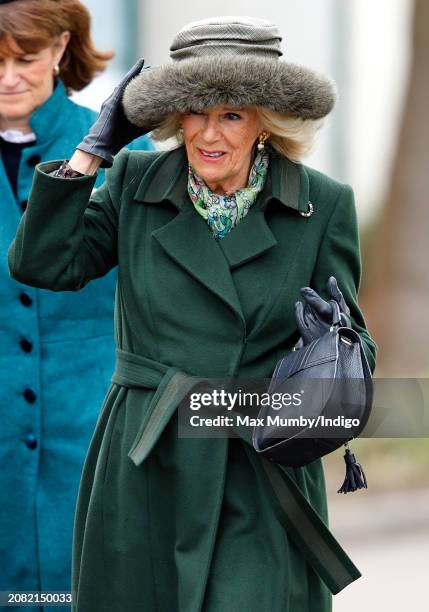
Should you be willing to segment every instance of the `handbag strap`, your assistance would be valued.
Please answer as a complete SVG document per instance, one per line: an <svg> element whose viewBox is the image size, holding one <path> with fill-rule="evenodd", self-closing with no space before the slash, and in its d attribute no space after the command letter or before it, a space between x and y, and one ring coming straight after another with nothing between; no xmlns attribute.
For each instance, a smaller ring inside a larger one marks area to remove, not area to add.
<svg viewBox="0 0 429 612"><path fill-rule="evenodd" d="M273 463L261 456L257 456L248 444L244 444L249 460L255 469L256 475L260 473L261 463L269 480L264 479L264 483L269 483L278 503L277 514L280 521L300 549L304 557L324 582L332 594L336 594L362 575L327 527L318 514L307 500L303 504L303 494L286 469L279 465Z"/></svg>

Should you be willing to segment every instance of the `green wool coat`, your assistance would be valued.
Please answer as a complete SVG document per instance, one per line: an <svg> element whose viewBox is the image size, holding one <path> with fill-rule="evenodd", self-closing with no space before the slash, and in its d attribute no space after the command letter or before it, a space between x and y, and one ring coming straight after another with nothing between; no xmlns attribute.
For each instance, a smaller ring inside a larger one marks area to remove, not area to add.
<svg viewBox="0 0 429 612"><path fill-rule="evenodd" d="M326 297L326 280L334 274L351 310L352 326L361 334L372 368L375 350L357 303L360 268L358 234L352 190L314 170L292 162L272 151L267 184L244 220L225 238L217 242L187 195L187 162L184 147L166 153L122 152L106 176L106 183L91 196L95 178L59 179L48 175L59 163L41 164L37 169L30 200L9 253L10 273L21 282L58 291L76 290L118 265L116 304L117 367L92 440L81 481L75 528L73 589L78 612L156 612L328 612L331 608L331 596L360 575L326 528L327 514L323 470L320 460L300 469L273 468L278 477L276 494L260 459L242 439L179 438L176 408L188 385L188 375L207 377L270 377L277 360L290 350L298 337L293 308L301 287L308 285ZM303 217L310 200L314 207L314 215Z"/></svg>

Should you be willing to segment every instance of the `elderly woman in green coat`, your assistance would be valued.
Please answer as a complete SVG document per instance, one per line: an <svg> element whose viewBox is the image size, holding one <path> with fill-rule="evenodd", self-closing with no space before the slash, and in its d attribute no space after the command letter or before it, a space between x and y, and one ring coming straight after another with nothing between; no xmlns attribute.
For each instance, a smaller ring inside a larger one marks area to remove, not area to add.
<svg viewBox="0 0 429 612"><path fill-rule="evenodd" d="M356 217L351 188L299 163L321 119L331 111L335 98L331 81L304 68L281 61L280 36L277 27L264 20L245 18L215 18L188 25L177 34L170 49L173 62L157 69L143 69L140 61L102 107L100 117L69 161L39 164L30 200L9 255L11 274L21 282L58 291L79 289L118 265L116 304L116 368L88 454L79 493L74 542L74 608L80 612L112 611L215 612L327 612L330 608L331 597L360 574L328 530L323 470L320 459L298 470L275 466L275 477L269 481L262 462L245 439L180 437L176 408L197 377L271 377L275 364L307 330L304 312L298 308L298 326L293 312L303 286L311 287L302 296L323 315L330 298L336 299L362 339L372 367L375 350L357 302L360 263ZM115 159L104 186L91 195L98 167L109 165L123 143L121 127L127 120L162 139L176 134L180 146L166 153L122 152ZM338 284L326 280L335 274Z"/></svg>

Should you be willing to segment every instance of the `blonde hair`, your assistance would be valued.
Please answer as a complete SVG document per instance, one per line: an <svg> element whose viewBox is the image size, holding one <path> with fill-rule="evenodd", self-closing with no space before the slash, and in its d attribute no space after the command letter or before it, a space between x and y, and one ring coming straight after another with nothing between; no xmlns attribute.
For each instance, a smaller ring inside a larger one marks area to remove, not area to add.
<svg viewBox="0 0 429 612"><path fill-rule="evenodd" d="M323 122L322 118L318 120L304 119L280 113L267 108L256 107L263 130L270 133L269 141L274 149L291 160L297 162L310 153L314 144L316 134ZM180 127L180 113L173 113L166 118L152 133L153 139L157 141L164 141L173 138L175 138L179 145L183 144L183 138Z"/></svg>

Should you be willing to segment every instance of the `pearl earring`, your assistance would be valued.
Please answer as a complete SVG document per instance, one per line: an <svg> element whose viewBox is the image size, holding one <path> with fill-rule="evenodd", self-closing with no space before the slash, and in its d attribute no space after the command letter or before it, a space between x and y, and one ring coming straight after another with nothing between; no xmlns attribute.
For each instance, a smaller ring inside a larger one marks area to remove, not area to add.
<svg viewBox="0 0 429 612"><path fill-rule="evenodd" d="M56 65L55 65L53 69L53 73L55 77L58 77L60 73L60 68L58 64Z"/></svg>
<svg viewBox="0 0 429 612"><path fill-rule="evenodd" d="M265 142L267 138L267 136L265 133L261 133L259 137L259 141L257 145L258 152L259 151L263 151L265 146Z"/></svg>

